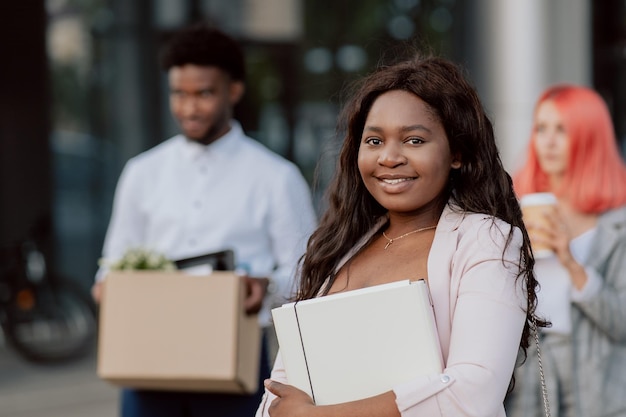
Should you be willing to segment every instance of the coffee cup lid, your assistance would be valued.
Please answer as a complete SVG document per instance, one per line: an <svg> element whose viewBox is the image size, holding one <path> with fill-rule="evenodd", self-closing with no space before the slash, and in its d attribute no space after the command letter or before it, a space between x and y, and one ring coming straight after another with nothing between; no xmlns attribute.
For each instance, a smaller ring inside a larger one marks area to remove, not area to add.
<svg viewBox="0 0 626 417"><path fill-rule="evenodd" d="M556 196L553 193L546 192L542 193L533 193L525 195L521 198L520 203L522 206L535 205L543 205L556 204L557 202Z"/></svg>

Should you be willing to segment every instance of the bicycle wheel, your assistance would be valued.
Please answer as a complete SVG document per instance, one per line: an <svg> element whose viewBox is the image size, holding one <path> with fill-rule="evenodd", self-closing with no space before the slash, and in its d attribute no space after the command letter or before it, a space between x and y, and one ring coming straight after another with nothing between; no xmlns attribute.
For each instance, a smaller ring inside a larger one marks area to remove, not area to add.
<svg viewBox="0 0 626 417"><path fill-rule="evenodd" d="M60 361L80 357L92 347L97 333L97 323L93 305L90 299L69 283L61 283L52 288L48 287L40 288L34 297L36 303L28 310L20 309L17 305L7 310L6 334L7 340L26 359L37 362L47 362Z"/></svg>

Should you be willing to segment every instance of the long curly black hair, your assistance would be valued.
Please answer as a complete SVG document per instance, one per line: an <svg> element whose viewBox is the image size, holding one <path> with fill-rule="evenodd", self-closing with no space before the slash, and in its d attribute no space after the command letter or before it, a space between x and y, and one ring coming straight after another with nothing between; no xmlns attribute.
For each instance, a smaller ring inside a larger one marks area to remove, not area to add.
<svg viewBox="0 0 626 417"><path fill-rule="evenodd" d="M520 268L518 279L523 279L528 293L527 318L520 345L525 355L529 343L533 324L543 328L547 323L535 316L537 282L533 273L534 260L519 204L513 189L511 177L503 167L496 144L492 124L485 112L477 93L460 66L447 59L431 55L423 57L418 55L411 59L387 66L382 66L355 84L351 97L343 109L339 119L338 132L343 141L334 177L328 190L328 208L322 217L319 226L309 240L306 255L301 259L297 300L301 300L315 297L328 277L333 280L336 267L341 259L386 211L367 191L359 173L357 159L361 136L368 113L375 99L387 91L400 90L414 94L426 103L441 122L445 130L452 155L458 156L462 162L461 168L451 170L448 190L443 197L447 203L449 198L464 212L484 213L503 220L522 231L523 239L519 262ZM507 246L512 238L512 228L507 240Z"/></svg>

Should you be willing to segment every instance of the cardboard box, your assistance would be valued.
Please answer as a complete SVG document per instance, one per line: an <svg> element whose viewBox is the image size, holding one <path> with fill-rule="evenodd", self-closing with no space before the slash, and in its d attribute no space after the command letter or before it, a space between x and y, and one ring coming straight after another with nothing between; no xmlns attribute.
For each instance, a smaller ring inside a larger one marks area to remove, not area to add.
<svg viewBox="0 0 626 417"><path fill-rule="evenodd" d="M230 272L215 271L208 276L194 276L180 272L134 271L132 272L109 272L103 285L103 292L99 315L99 333L97 374L103 379L116 385L135 388L234 393L254 393L258 387L261 332L256 315L246 317L242 304L246 293L243 279Z"/></svg>

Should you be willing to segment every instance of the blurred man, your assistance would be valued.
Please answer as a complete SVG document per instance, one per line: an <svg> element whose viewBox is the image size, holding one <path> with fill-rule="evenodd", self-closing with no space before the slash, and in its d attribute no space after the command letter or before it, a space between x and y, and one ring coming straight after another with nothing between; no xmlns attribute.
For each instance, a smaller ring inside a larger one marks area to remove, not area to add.
<svg viewBox="0 0 626 417"><path fill-rule="evenodd" d="M306 241L316 222L308 185L296 166L245 135L239 123L233 119L233 110L245 91L245 65L241 47L225 33L197 24L178 33L168 45L162 57L162 65L168 76L171 111L182 133L128 161L120 177L115 196L112 215L104 244L103 258L117 260L131 247L146 247L163 253L170 259L181 259L232 248L239 266L247 272L248 297L245 301L246 311L251 314L259 313L260 325L269 326L270 308L289 296L290 280L298 259L304 252ZM262 351L259 392L253 395L165 392L155 392L125 389L122 396L122 417L231 416L253 416L261 398L263 379L270 375L265 342ZM94 299L99 300L100 284L107 271L100 269L93 289ZM271 296L279 296L274 303Z"/></svg>

